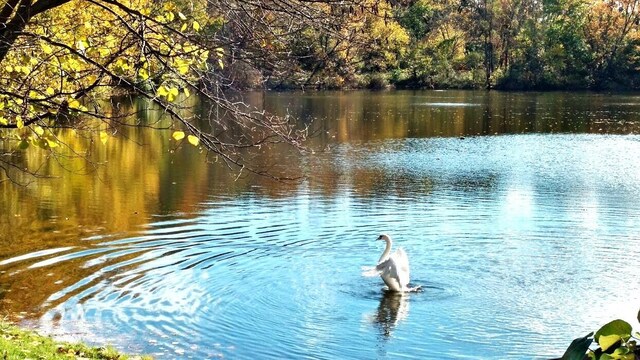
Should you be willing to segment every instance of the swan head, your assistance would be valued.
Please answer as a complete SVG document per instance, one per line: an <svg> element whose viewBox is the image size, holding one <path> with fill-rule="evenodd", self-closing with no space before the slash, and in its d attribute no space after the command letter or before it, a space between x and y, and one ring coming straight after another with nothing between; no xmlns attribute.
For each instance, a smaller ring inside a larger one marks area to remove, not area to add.
<svg viewBox="0 0 640 360"><path fill-rule="evenodd" d="M378 240L387 241L387 242L391 241L391 239L389 235L383 233L382 235L381 233L377 239Z"/></svg>

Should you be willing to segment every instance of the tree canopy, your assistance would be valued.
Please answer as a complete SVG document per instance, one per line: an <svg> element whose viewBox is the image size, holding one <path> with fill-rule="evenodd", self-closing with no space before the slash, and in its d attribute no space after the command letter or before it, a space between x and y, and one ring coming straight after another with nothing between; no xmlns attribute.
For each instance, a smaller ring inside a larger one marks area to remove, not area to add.
<svg viewBox="0 0 640 360"><path fill-rule="evenodd" d="M299 148L305 135L304 129L298 131L289 121L258 112L226 98L221 88L230 86L223 73L225 62L242 52L250 55L251 47L242 45L247 41L261 41L262 47L270 46L266 42L279 37L274 21L286 25L285 17L314 21L324 10L301 2L299 8L295 2L282 3L206 1L101 0L3 0L0 7L0 117L0 139L3 145L0 155L0 165L8 177L16 166L12 157L30 146L37 146L54 155L65 152L77 155L81 153L62 138L59 128L73 128L75 136L91 136L104 143L116 132L118 126L146 126L172 129L175 141L185 141L215 153L229 165L260 172L259 167L252 167L237 150L275 142L284 142ZM144 124L118 105L115 95L135 96L146 100L150 107L160 108L172 122ZM216 117L184 111L185 100L194 94L216 107ZM218 126L198 126L205 117ZM236 128L232 134L226 131L231 125Z"/></svg>

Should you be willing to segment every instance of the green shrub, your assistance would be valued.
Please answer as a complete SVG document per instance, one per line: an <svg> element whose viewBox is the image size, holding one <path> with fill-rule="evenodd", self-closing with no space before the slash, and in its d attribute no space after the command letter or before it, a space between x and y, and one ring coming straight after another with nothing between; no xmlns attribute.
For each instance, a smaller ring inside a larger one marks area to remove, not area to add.
<svg viewBox="0 0 640 360"><path fill-rule="evenodd" d="M625 321L618 319L610 322L599 329L595 334L592 332L583 337L575 339L570 345L560 360L634 360L640 357L640 350L637 345L640 338L640 333L636 332L632 335L632 326ZM599 345L596 349L589 349L594 341ZM640 321L640 311L638 314L638 321Z"/></svg>

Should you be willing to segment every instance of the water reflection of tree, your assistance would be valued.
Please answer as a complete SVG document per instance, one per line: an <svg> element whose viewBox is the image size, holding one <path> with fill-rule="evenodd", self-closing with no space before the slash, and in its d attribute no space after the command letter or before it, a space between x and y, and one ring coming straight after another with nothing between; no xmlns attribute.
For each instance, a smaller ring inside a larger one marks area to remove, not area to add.
<svg viewBox="0 0 640 360"><path fill-rule="evenodd" d="M385 292L381 298L377 311L374 318L374 323L380 331L380 333L384 339L390 338L396 326L408 316L409 307L408 298L409 296L393 292Z"/></svg>
<svg viewBox="0 0 640 360"><path fill-rule="evenodd" d="M634 101L617 95L585 95L577 96L566 93L514 93L458 91L435 92L431 91L407 91L390 94L385 92L375 93L364 92L337 93L326 93L322 96L308 96L286 97L268 94L252 105L263 108L268 112L303 119L304 125L308 125L308 119L322 119L319 136L309 141L311 147L322 145L328 141L336 141L342 143L357 143L391 139L535 133L603 133L626 134L639 132L640 124L635 120L637 110L629 106Z"/></svg>

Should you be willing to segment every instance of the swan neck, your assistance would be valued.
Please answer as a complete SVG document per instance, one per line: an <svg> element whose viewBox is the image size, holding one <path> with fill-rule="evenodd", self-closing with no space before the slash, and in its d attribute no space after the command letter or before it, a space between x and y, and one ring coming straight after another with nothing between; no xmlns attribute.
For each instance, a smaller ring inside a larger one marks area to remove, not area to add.
<svg viewBox="0 0 640 360"><path fill-rule="evenodd" d="M390 238L386 238L388 239L385 239L386 245L385 249L382 254L378 262L379 263L383 261L388 257L391 250L392 244L392 242Z"/></svg>

